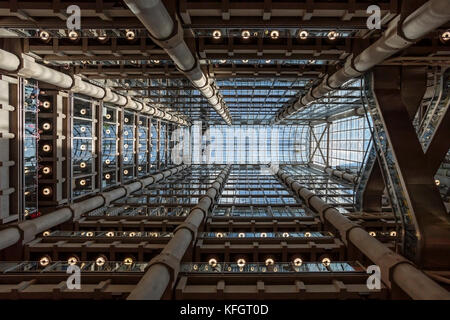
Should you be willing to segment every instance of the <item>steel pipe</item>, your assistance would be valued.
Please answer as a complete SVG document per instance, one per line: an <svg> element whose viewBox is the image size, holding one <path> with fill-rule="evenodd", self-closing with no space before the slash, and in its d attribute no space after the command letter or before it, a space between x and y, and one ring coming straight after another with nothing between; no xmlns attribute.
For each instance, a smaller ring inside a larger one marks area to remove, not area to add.
<svg viewBox="0 0 450 320"><path fill-rule="evenodd" d="M17 71L19 67L21 62L19 58L14 54L9 52L2 49L0 49L0 69L10 72L12 72Z"/></svg>
<svg viewBox="0 0 450 320"><path fill-rule="evenodd" d="M127 298L127 300L159 300L167 289L171 282L175 282L181 261L187 250L196 237L197 230L206 217L207 212L211 209L213 203L223 186L229 173L231 166L227 166L218 176L215 181L198 203L190 212L184 223L175 230L173 237L159 255L150 261L150 265L145 274Z"/></svg>
<svg viewBox="0 0 450 320"><path fill-rule="evenodd" d="M400 24L400 16L390 22L388 27L381 38L362 52L356 57L351 56L346 61L344 67L340 69L329 77L325 77L320 84L299 99L295 104L295 110L291 111L287 108L281 109L275 119L275 123L280 122L295 113L301 110L330 92L339 88L348 81L354 78L358 77L396 53L406 48L430 32L446 23L450 20L450 1L446 0L430 0L412 13Z"/></svg>
<svg viewBox="0 0 450 320"><path fill-rule="evenodd" d="M345 244L350 243L357 248L381 269L381 277L384 283L391 289L393 281L407 294L413 299L434 300L432 299L446 300L450 300L450 293L440 286L421 271L414 267L412 263L405 258L392 251L375 238L371 236L362 228L350 220L333 207L324 202L319 196L315 195L311 196L311 191L298 183L294 191L305 200L308 207L319 213L322 221L327 222L339 231L341 238ZM294 178L282 170L278 170L277 176L290 187ZM308 193L308 198L303 196Z"/></svg>

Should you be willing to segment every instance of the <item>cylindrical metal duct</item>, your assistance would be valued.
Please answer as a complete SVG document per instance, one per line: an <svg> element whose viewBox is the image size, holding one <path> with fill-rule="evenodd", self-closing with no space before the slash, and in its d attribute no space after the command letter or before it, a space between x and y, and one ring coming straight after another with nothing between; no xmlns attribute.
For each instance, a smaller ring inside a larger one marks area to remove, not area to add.
<svg viewBox="0 0 450 320"><path fill-rule="evenodd" d="M106 93L105 89L95 85L93 85L85 81L78 76L74 76L75 81L75 85L72 87L71 91L89 96L95 98L100 99L104 97Z"/></svg>
<svg viewBox="0 0 450 320"><path fill-rule="evenodd" d="M14 54L1 49L0 50L0 69L11 72L15 71L19 68L20 64L20 59Z"/></svg>
<svg viewBox="0 0 450 320"><path fill-rule="evenodd" d="M25 57L23 59L23 67L19 70L18 74L26 78L31 78L37 80L60 87L66 89L70 89L73 84L73 78L65 74L34 62L32 59L33 58Z"/></svg>

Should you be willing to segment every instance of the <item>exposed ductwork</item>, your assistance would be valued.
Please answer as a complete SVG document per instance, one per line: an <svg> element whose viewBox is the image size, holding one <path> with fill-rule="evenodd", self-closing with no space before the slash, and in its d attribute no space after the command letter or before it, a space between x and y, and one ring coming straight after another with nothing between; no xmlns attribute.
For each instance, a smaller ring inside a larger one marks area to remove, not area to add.
<svg viewBox="0 0 450 320"><path fill-rule="evenodd" d="M174 22L164 5L160 0L125 0L125 2L131 10L138 18L148 30L153 40L167 52L176 65L202 94L216 111L225 121L229 125L231 125L231 118L227 107L218 90L210 82L201 69L197 58L192 54L184 40L183 31L180 24L176 21Z"/></svg>
<svg viewBox="0 0 450 320"><path fill-rule="evenodd" d="M450 20L450 1L446 0L430 0L411 14L401 23L400 16L390 22L388 28L380 39L366 49L356 57L352 56L347 59L343 68L340 69L330 76L326 76L319 85L311 89L290 107L282 108L273 121L277 123L302 110L331 91L338 89L349 80L360 76L389 57L411 45L425 35L444 24Z"/></svg>
<svg viewBox="0 0 450 320"><path fill-rule="evenodd" d="M83 94L103 101L109 103L151 115L154 117L173 122L179 125L188 126L191 124L178 116L168 113L170 112L160 110L155 106L151 106L143 102L115 93L109 88L104 88L86 81L79 76L76 75L72 77L66 74L35 62L33 58L26 55L22 55L22 60L14 54L4 50L0 49L0 69L10 72L16 72L20 76L33 79L47 83L63 89L69 90L75 93Z"/></svg>

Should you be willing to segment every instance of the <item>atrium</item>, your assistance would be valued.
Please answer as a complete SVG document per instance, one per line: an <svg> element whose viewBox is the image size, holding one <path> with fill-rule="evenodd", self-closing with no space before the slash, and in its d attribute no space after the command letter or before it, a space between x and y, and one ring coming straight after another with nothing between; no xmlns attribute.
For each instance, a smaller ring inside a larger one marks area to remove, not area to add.
<svg viewBox="0 0 450 320"><path fill-rule="evenodd" d="M34 1L10 0L0 2L0 300L60 299L135 300L312 300L332 299L421 300L450 300L450 4L450 0L316 0L158 0Z"/></svg>

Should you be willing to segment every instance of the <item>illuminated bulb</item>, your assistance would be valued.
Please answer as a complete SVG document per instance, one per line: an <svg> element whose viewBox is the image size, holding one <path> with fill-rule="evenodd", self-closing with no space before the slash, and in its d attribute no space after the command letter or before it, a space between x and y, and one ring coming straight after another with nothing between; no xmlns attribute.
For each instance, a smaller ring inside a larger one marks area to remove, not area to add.
<svg viewBox="0 0 450 320"><path fill-rule="evenodd" d="M110 160L108 158L106 161L105 159L105 164L109 165L110 164Z"/></svg>
<svg viewBox="0 0 450 320"><path fill-rule="evenodd" d="M47 187L43 189L42 190L42 194L45 196L47 196L51 194L52 192L51 188Z"/></svg>
<svg viewBox="0 0 450 320"><path fill-rule="evenodd" d="M86 180L83 179L79 181L79 183L81 186L85 186L86 184Z"/></svg>
<svg viewBox="0 0 450 320"><path fill-rule="evenodd" d="M79 37L78 31L77 33L75 30L71 30L73 31L70 31L68 35L70 40L74 41L78 39Z"/></svg>
<svg viewBox="0 0 450 320"><path fill-rule="evenodd" d="M439 186L440 184L440 180L436 179L435 182L436 186Z"/></svg>
<svg viewBox="0 0 450 320"><path fill-rule="evenodd" d="M43 107L47 109L50 108L51 104L49 101L44 101L43 103Z"/></svg>
<svg viewBox="0 0 450 320"><path fill-rule="evenodd" d="M227 62L227 60L220 60L220 63L223 64Z"/></svg>
<svg viewBox="0 0 450 320"><path fill-rule="evenodd" d="M45 237L49 236L50 235L50 231L45 231L45 233L44 231L42 235Z"/></svg>
<svg viewBox="0 0 450 320"><path fill-rule="evenodd" d="M81 127L80 130L81 132L85 132L86 130L86 128L85 127Z"/></svg>
<svg viewBox="0 0 450 320"><path fill-rule="evenodd" d="M108 180L109 180L111 176L109 175L111 174L105 174L105 179Z"/></svg>
<svg viewBox="0 0 450 320"><path fill-rule="evenodd" d="M138 124L141 125L142 125L142 121L138 121Z"/></svg>
<svg viewBox="0 0 450 320"><path fill-rule="evenodd" d="M43 256L39 261L40 266L44 267L49 265L51 261L51 259L47 256Z"/></svg>
<svg viewBox="0 0 450 320"><path fill-rule="evenodd" d="M89 231L90 232L86 232L86 236L89 237L91 237L95 234L93 232Z"/></svg>
<svg viewBox="0 0 450 320"><path fill-rule="evenodd" d="M303 30L299 32L299 38L303 40L307 39L309 34L306 30Z"/></svg>
<svg viewBox="0 0 450 320"><path fill-rule="evenodd" d="M263 238L267 237L267 233L264 232L260 234L260 237L265 237Z"/></svg>
<svg viewBox="0 0 450 320"><path fill-rule="evenodd" d="M245 233L239 233L238 236L240 238L245 238Z"/></svg>
<svg viewBox="0 0 450 320"><path fill-rule="evenodd" d="M124 161L128 161L128 157L124 157Z"/></svg>
<svg viewBox="0 0 450 320"><path fill-rule="evenodd" d="M134 40L136 35L135 36L135 32L132 30L126 30L126 38L129 40Z"/></svg>
<svg viewBox="0 0 450 320"><path fill-rule="evenodd" d="M70 265L74 265L78 263L78 258L76 256L72 256L68 258L67 263Z"/></svg>
<svg viewBox="0 0 450 320"><path fill-rule="evenodd" d="M212 32L214 33L212 34L214 39L220 39L222 35L222 34L220 30L216 30Z"/></svg>
<svg viewBox="0 0 450 320"><path fill-rule="evenodd" d="M194 270L198 270L198 265L194 264L193 267Z"/></svg>
<svg viewBox="0 0 450 320"><path fill-rule="evenodd" d="M42 40L46 41L50 39L50 35L49 32L42 30L44 31L40 31L39 36L41 39Z"/></svg>
<svg viewBox="0 0 450 320"><path fill-rule="evenodd" d="M375 237L376 236L376 232L372 231L368 233L370 234L368 235L372 235L370 236Z"/></svg>
<svg viewBox="0 0 450 320"><path fill-rule="evenodd" d="M42 172L45 174L49 174L51 172L51 168L47 166L43 168Z"/></svg>
<svg viewBox="0 0 450 320"><path fill-rule="evenodd" d="M217 261L215 258L211 258L208 263L209 265L213 267L217 266L218 262Z"/></svg>
<svg viewBox="0 0 450 320"><path fill-rule="evenodd" d="M136 235L136 233L134 232L130 232L129 237L135 237Z"/></svg>
<svg viewBox="0 0 450 320"><path fill-rule="evenodd" d="M242 60L243 63L248 63L249 60L247 59Z"/></svg>
<svg viewBox="0 0 450 320"><path fill-rule="evenodd" d="M106 119L110 119L111 117L111 115L110 114L106 114L105 118L106 116Z"/></svg>
<svg viewBox="0 0 450 320"><path fill-rule="evenodd" d="M95 261L96 265L100 267L104 265L106 262L106 258L103 256L99 256Z"/></svg>
<svg viewBox="0 0 450 320"><path fill-rule="evenodd" d="M265 260L265 264L266 266L273 265L275 263L273 259L271 258L269 258Z"/></svg>
<svg viewBox="0 0 450 320"><path fill-rule="evenodd" d="M86 109L81 109L80 112L81 115L85 115L86 113Z"/></svg>
<svg viewBox="0 0 450 320"><path fill-rule="evenodd" d="M396 231L391 231L390 234L391 237L396 237L397 235Z"/></svg>
<svg viewBox="0 0 450 320"><path fill-rule="evenodd" d="M124 131L124 135L128 135L128 131Z"/></svg>
<svg viewBox="0 0 450 320"><path fill-rule="evenodd" d="M129 172L126 168L123 172L126 176Z"/></svg>
<svg viewBox="0 0 450 320"><path fill-rule="evenodd" d="M105 236L109 237L113 237L114 236L114 232L111 231L105 234L107 235Z"/></svg>
<svg viewBox="0 0 450 320"><path fill-rule="evenodd" d="M82 151L86 150L86 145L81 145L80 148Z"/></svg>
<svg viewBox="0 0 450 320"><path fill-rule="evenodd" d="M449 41L450 39L450 31L446 31L442 33L441 38L444 41Z"/></svg>
<svg viewBox="0 0 450 320"><path fill-rule="evenodd" d="M334 40L338 37L338 33L334 31L330 31L327 36L329 40Z"/></svg>
<svg viewBox="0 0 450 320"><path fill-rule="evenodd" d="M124 144L124 149L127 149L128 147L128 145L126 144Z"/></svg>
<svg viewBox="0 0 450 320"><path fill-rule="evenodd" d="M281 235L286 238L290 236L289 233L285 232Z"/></svg>
<svg viewBox="0 0 450 320"><path fill-rule="evenodd" d="M268 64L271 63L271 60L269 59L264 62Z"/></svg>
<svg viewBox="0 0 450 320"><path fill-rule="evenodd" d="M299 267L301 266L303 262L301 258L295 258L293 262L295 266Z"/></svg>
<svg viewBox="0 0 450 320"><path fill-rule="evenodd" d="M110 134L111 130L110 132L110 129L108 129L104 132L107 134Z"/></svg>
<svg viewBox="0 0 450 320"><path fill-rule="evenodd" d="M142 171L142 167L139 166L138 169L138 171Z"/></svg>
<svg viewBox="0 0 450 320"><path fill-rule="evenodd" d="M276 39L278 39L279 35L279 31L275 30L273 30L272 32L271 30L270 37L275 40Z"/></svg>
<svg viewBox="0 0 450 320"><path fill-rule="evenodd" d="M246 260L242 258L241 258L237 260L237 265L241 268L245 266L246 262Z"/></svg>
<svg viewBox="0 0 450 320"><path fill-rule="evenodd" d="M325 266L329 266L331 263L331 262L330 258L323 258L322 260L322 264Z"/></svg>
<svg viewBox="0 0 450 320"><path fill-rule="evenodd" d="M107 37L106 33L101 33L101 34L97 36L97 39L101 41L105 41L107 38Z"/></svg>
<svg viewBox="0 0 450 320"><path fill-rule="evenodd" d="M86 163L85 162L81 162L80 164L80 168L86 168Z"/></svg>
<svg viewBox="0 0 450 320"><path fill-rule="evenodd" d="M308 60L309 65L310 64L313 64L317 61L313 60Z"/></svg>
<svg viewBox="0 0 450 320"><path fill-rule="evenodd" d="M217 239L218 238L222 238L223 237L223 233L219 233L221 232L217 233L216 234Z"/></svg>
<svg viewBox="0 0 450 320"><path fill-rule="evenodd" d="M49 130L51 128L51 124L49 123L44 123L42 127L44 130Z"/></svg>
<svg viewBox="0 0 450 320"><path fill-rule="evenodd" d="M160 60L154 60L152 61L156 64L159 64L160 62Z"/></svg>
<svg viewBox="0 0 450 320"><path fill-rule="evenodd" d="M125 265L132 265L133 263L133 259L130 257L126 257L123 262L124 262Z"/></svg>
<svg viewBox="0 0 450 320"><path fill-rule="evenodd" d="M245 31L242 31L241 35L243 39L249 39L251 35L249 31L247 30L243 30Z"/></svg>
<svg viewBox="0 0 450 320"><path fill-rule="evenodd" d="M43 146L42 150L45 152L49 152L51 150L51 146L47 144Z"/></svg>
<svg viewBox="0 0 450 320"><path fill-rule="evenodd" d="M129 119L127 118L125 118L124 121L126 123L128 123Z"/></svg>

